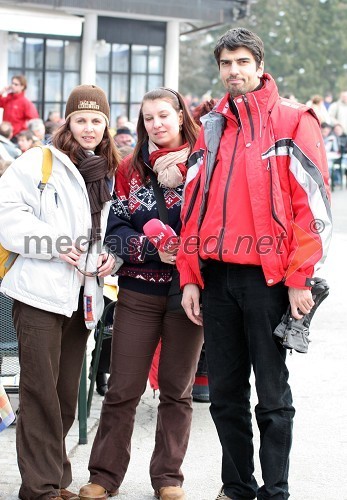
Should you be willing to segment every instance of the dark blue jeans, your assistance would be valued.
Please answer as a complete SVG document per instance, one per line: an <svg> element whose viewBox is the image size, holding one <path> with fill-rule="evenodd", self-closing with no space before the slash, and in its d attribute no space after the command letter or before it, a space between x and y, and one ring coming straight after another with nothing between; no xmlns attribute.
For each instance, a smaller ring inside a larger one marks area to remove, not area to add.
<svg viewBox="0 0 347 500"><path fill-rule="evenodd" d="M288 305L288 289L281 283L268 288L261 267L231 264L209 261L204 269L205 288L202 294L202 301L211 404L210 411L217 429L223 452L222 467L222 477L225 493L233 499L285 500L289 497L288 488L289 455L292 441L292 422L295 412L288 380L288 372L285 362L286 351L273 339L272 332L278 324ZM250 374L253 366L258 402L254 409L260 433L260 460L264 485L259 487L254 476L253 441L250 402Z"/></svg>

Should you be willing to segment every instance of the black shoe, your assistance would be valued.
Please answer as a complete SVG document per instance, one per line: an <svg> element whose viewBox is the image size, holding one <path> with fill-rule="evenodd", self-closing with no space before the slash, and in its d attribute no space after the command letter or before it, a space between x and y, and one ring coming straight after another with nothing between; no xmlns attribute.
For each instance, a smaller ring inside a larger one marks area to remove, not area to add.
<svg viewBox="0 0 347 500"><path fill-rule="evenodd" d="M107 390L107 378L106 373L102 372L98 372L96 376L96 390L99 395L104 396Z"/></svg>

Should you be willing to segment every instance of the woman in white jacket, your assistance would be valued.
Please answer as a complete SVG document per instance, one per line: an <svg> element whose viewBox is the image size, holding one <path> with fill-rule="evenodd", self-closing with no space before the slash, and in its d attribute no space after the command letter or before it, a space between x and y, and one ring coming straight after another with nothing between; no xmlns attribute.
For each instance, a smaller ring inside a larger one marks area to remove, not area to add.
<svg viewBox="0 0 347 500"><path fill-rule="evenodd" d="M74 420L81 369L89 331L99 319L103 306L101 278L111 273L115 263L114 257L103 250L102 244L106 227L115 170L118 164L119 156L109 132L109 105L102 89L91 85L82 85L75 88L68 98L65 115L66 121L57 132L50 147L52 155L52 170L46 185L42 190L42 148L31 149L15 161L0 179L0 242L5 248L19 255L2 281L1 291L14 299L13 316L19 344L20 378L19 414L17 424L17 453L22 482L19 493L21 500L43 499L68 500L79 497L66 489L72 481L70 464L66 454L65 438Z"/></svg>

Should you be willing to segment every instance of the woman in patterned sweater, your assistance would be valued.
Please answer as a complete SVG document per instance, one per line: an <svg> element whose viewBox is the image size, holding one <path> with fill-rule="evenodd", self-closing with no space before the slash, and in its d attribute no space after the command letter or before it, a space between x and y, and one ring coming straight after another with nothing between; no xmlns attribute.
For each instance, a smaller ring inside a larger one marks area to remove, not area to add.
<svg viewBox="0 0 347 500"><path fill-rule="evenodd" d="M115 197L110 213L107 234L107 243L110 249L123 259L124 263L118 272L120 289L114 327L109 385L103 405L99 427L94 443L89 463L90 483L79 490L81 500L103 499L113 495L118 491L126 472L130 457L130 446L136 408L145 389L153 356L160 339L162 344L159 366L158 377L160 391L154 452L151 459L150 470L151 482L157 497L162 500L184 499L182 465L188 443L192 414L192 388L202 344L202 330L187 319L182 308L174 310L168 309L168 293L176 257L170 252L156 250L144 234L143 226L153 218L159 218L158 208L149 174L149 168L155 173L164 195L168 214L169 225L179 234L182 193L187 171L187 160L195 141L199 129L190 115L181 95L169 89L160 88L149 92L144 96L140 110L137 129L138 141L132 156L124 159L117 171Z"/></svg>

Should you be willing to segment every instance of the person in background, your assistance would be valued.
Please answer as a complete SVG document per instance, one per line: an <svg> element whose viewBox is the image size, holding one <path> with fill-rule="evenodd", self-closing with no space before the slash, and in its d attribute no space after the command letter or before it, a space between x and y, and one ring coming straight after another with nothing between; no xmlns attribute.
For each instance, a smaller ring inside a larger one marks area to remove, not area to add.
<svg viewBox="0 0 347 500"><path fill-rule="evenodd" d="M169 291L176 260L175 252L156 250L144 233L144 224L160 217L151 179L151 171L158 178L165 202L170 225L178 235L181 227L180 214L184 182L187 174L187 160L195 142L198 130L180 93L167 88L159 88L145 94L140 109L137 128L138 142L131 157L124 158L117 172L115 197L110 213L106 240L111 249L125 261L117 272L119 289L112 341L111 370L98 428L89 461L90 483L82 487L79 494L81 500L105 499L118 493L128 467L136 408L145 389L154 353L160 340L162 344L159 362L158 378L160 391L154 449L150 465L150 477L155 496L163 500L183 500L185 496L182 486L184 478L181 469L189 439L192 416L192 388L202 344L202 328L189 321L180 305L170 307Z"/></svg>
<svg viewBox="0 0 347 500"><path fill-rule="evenodd" d="M13 127L13 136L15 137L20 132L27 129L27 122L31 119L39 117L38 112L35 106L25 95L25 91L27 87L27 82L25 76L21 75L12 76L12 84L4 88L0 92L0 107L4 108L3 120L11 123Z"/></svg>
<svg viewBox="0 0 347 500"><path fill-rule="evenodd" d="M42 144L37 138L32 131L28 130L25 130L19 133L18 133L16 137L18 146L20 149L22 153L23 153L32 148L41 144Z"/></svg>
<svg viewBox="0 0 347 500"><path fill-rule="evenodd" d="M0 156L0 177L1 177L7 168L12 164L12 160L6 160L1 157L1 153ZM1 367L1 357L0 359L0 369Z"/></svg>
<svg viewBox="0 0 347 500"><path fill-rule="evenodd" d="M341 157L341 154L338 141L336 135L332 133L332 126L327 123L323 122L321 125L321 131L325 147L328 165L330 179L330 183L333 189L337 185L341 184L342 179L341 174L339 170L335 170L334 163L340 161Z"/></svg>
<svg viewBox="0 0 347 500"><path fill-rule="evenodd" d="M45 131L45 133L43 141L44 144L50 144L53 133L64 123L64 121L61 117L60 112L56 110L52 110L50 111L49 111L47 119L44 123Z"/></svg>
<svg viewBox="0 0 347 500"><path fill-rule="evenodd" d="M127 146L134 147L135 145L135 141L133 136L129 128L125 127L124 127L117 129L114 139L115 143L118 148L123 146Z"/></svg>
<svg viewBox="0 0 347 500"><path fill-rule="evenodd" d="M55 122L45 122L45 131L44 144L51 144L52 140L52 138L56 130L58 130L61 125L59 123Z"/></svg>
<svg viewBox="0 0 347 500"><path fill-rule="evenodd" d="M336 136L338 144L340 154L342 159L344 155L347 155L347 135L343 130L343 126L342 128L341 124L338 123L334 125L332 129L332 133Z"/></svg>
<svg viewBox="0 0 347 500"><path fill-rule="evenodd" d="M336 137L338 145L338 150L340 157L334 160L334 166L338 172L337 176L337 180L340 180L340 185L343 186L343 177L344 173L347 174L346 168L347 166L347 134L344 133L343 128L340 123L336 123L332 129L332 133Z"/></svg>
<svg viewBox="0 0 347 500"><path fill-rule="evenodd" d="M129 120L128 116L124 115L118 115L116 118L116 130L120 128L126 127Z"/></svg>
<svg viewBox="0 0 347 500"><path fill-rule="evenodd" d="M181 242L177 258L183 292L183 305L188 317L199 326L203 324L208 370L211 412L222 447L222 488L217 496L218 500L239 499L288 500L288 476L294 410L286 363L286 349L274 339L273 333L290 304L293 317L299 319L310 311L314 304L311 291L312 277L325 259L330 241L332 228L326 157L318 119L307 106L280 98L275 81L264 70L264 48L262 40L254 33L241 27L228 30L217 42L214 53L226 93L214 110L202 117L201 131L190 160L189 178L186 184L182 220ZM260 433L260 462L263 484L259 485L254 475L254 457L252 419L250 404L250 375L253 368L258 399L255 415ZM318 220L320 224L319 231L312 222Z"/></svg>
<svg viewBox="0 0 347 500"><path fill-rule="evenodd" d="M324 105L324 101L323 96L316 94L306 103L306 105L312 108L316 114L320 122L321 123L325 122L326 123L330 123L330 118L329 113L325 106Z"/></svg>
<svg viewBox="0 0 347 500"><path fill-rule="evenodd" d="M131 146L126 145L118 147L118 150L122 158L124 158L129 155L133 153L134 149L135 146Z"/></svg>
<svg viewBox="0 0 347 500"><path fill-rule="evenodd" d="M51 110L48 114L47 119L45 122L45 124L48 122L59 123L57 124L62 125L64 121L61 116L59 111L55 110Z"/></svg>
<svg viewBox="0 0 347 500"><path fill-rule="evenodd" d="M30 130L41 144L45 144L45 136L46 132L45 125L42 119L38 118L37 119L33 119L28 121L28 130Z"/></svg>
<svg viewBox="0 0 347 500"><path fill-rule="evenodd" d="M328 92L324 94L324 100L323 102L326 109L329 110L330 106L333 101L333 94L330 92Z"/></svg>
<svg viewBox="0 0 347 500"><path fill-rule="evenodd" d="M10 425L15 421L15 415L10 403L9 399L3 386L0 380L0 432Z"/></svg>
<svg viewBox="0 0 347 500"><path fill-rule="evenodd" d="M283 97L289 100L294 102L298 102L296 96L294 94L290 93L286 94Z"/></svg>
<svg viewBox="0 0 347 500"><path fill-rule="evenodd" d="M42 185L43 152L41 148L32 148L17 159L0 179L0 242L5 248L19 255L2 280L0 291L13 299L13 319L18 338L20 370L19 393L19 412L16 430L18 464L21 477L20 500L78 500L78 496L67 489L72 480L71 465L66 453L65 439L75 419L79 382L89 331L95 327L103 311L102 277L111 274L116 260L102 246L109 211L114 175L119 159L114 142L108 131L110 112L107 99L102 89L92 85L82 85L73 89L67 101L65 113L66 122L56 133L49 148L52 154L52 169L47 185Z"/></svg>
<svg viewBox="0 0 347 500"><path fill-rule="evenodd" d="M329 108L329 114L331 118L330 123L334 126L337 122L342 126L344 133L347 134L347 90L340 92L340 98L331 104Z"/></svg>
<svg viewBox="0 0 347 500"><path fill-rule="evenodd" d="M11 140L13 136L13 125L9 122L4 121L0 123L0 156L7 161L10 161L19 157L21 153L20 149L15 146Z"/></svg>

